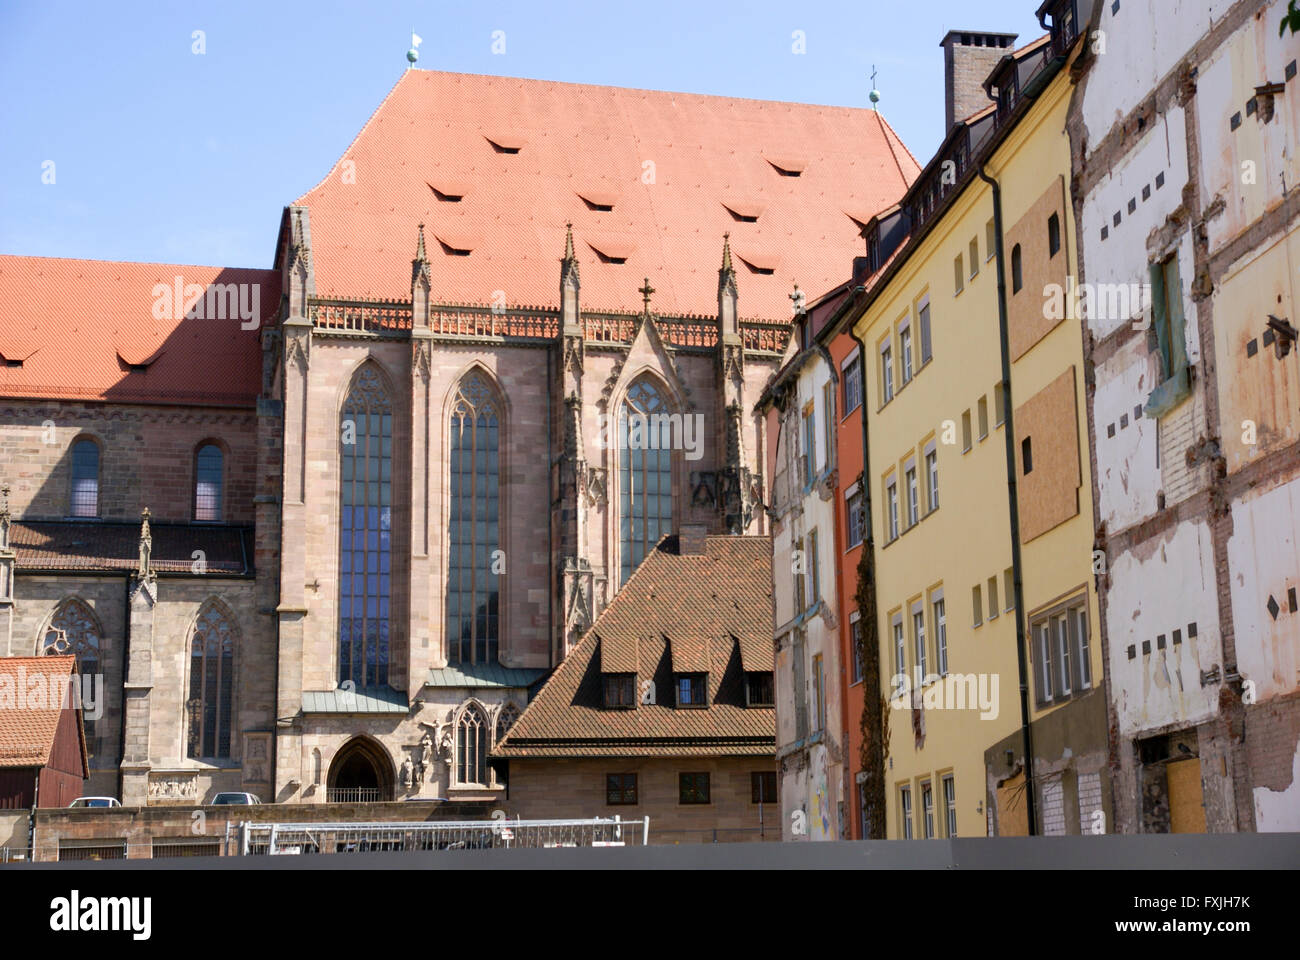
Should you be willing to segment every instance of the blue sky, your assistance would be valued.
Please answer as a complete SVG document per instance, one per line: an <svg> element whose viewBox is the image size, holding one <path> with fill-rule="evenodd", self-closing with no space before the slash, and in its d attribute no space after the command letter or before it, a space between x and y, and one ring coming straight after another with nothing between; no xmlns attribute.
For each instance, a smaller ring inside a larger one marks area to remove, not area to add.
<svg viewBox="0 0 1300 960"><path fill-rule="evenodd" d="M874 63L883 113L923 164L943 134L942 35L952 28L1018 32L1022 42L1042 33L1033 15L1035 0L967 0L810 2L564 2L266 2L3 2L0 8L0 253L244 266L270 266L280 209L318 182L344 150L403 70L412 27L422 36L421 68L865 107ZM492 53L493 31L504 31L505 54ZM796 30L803 32L806 54L792 53ZM193 53L196 30L203 31L204 54Z"/></svg>

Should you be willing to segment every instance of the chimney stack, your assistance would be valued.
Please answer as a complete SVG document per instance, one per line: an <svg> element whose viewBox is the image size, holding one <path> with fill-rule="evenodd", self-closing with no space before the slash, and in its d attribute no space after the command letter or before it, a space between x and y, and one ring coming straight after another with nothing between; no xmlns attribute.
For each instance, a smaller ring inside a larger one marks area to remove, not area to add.
<svg viewBox="0 0 1300 960"><path fill-rule="evenodd" d="M952 30L940 41L944 52L945 76L945 137L956 123L986 107L991 103L983 87L984 82L1000 59L1013 51L1016 34Z"/></svg>
<svg viewBox="0 0 1300 960"><path fill-rule="evenodd" d="M683 556L690 555L702 555L706 553L706 539L708 528L704 523L681 523L679 530L679 555Z"/></svg>

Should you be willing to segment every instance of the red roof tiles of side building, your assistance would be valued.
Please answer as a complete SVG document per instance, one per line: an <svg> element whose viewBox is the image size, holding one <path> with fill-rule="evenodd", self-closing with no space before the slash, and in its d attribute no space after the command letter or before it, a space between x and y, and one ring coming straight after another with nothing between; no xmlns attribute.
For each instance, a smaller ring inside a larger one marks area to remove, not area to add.
<svg viewBox="0 0 1300 960"><path fill-rule="evenodd" d="M78 706L69 683L76 675L76 657L70 656L17 657L0 658L0 767L44 767L50 760L64 704ZM83 778L89 775L82 726L78 724ZM34 682L38 676L44 682Z"/></svg>
<svg viewBox="0 0 1300 960"><path fill-rule="evenodd" d="M588 756L694 756L771 755L775 749L775 722L772 708L746 706L745 671L773 671L770 538L750 536L707 536L703 555L679 555L677 538L666 537L639 567L581 641L545 683L493 753L505 757ZM707 672L708 704L703 708L677 707L673 671ZM635 709L605 709L603 699L603 674L636 673ZM647 679L654 683L654 696L644 703Z"/></svg>
<svg viewBox="0 0 1300 960"><path fill-rule="evenodd" d="M0 255L0 397L253 407L261 384L260 326L274 321L280 305L279 272L253 269Z"/></svg>
<svg viewBox="0 0 1300 960"><path fill-rule="evenodd" d="M328 175L296 202L309 208L317 296L408 299L418 223L432 236L473 236L479 239L467 257L436 246L429 251L435 301L491 304L502 290L509 305L556 305L566 222L572 222L581 266L584 309L640 312L642 277L655 288L653 310L668 315L715 313L722 233L731 232L733 245L764 262L737 266L743 315L787 320L791 278L810 289L825 289L842 276L862 245L850 210L876 210L897 199L921 170L882 116L868 109L821 106L410 69L399 80ZM589 242L634 237L625 257L602 256ZM459 201L435 187L455 183ZM782 171L773 158L802 169ZM728 208L740 197L744 211Z"/></svg>

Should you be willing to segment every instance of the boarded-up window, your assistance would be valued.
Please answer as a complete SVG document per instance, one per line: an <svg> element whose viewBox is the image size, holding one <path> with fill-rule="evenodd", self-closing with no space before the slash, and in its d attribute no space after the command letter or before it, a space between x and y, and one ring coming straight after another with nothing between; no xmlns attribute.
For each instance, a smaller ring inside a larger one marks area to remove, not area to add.
<svg viewBox="0 0 1300 960"><path fill-rule="evenodd" d="M1075 371L1070 367L1045 388L1014 410L1014 424L1021 455L1020 474L1017 487L1022 539L1028 542L1078 514L1078 489L1081 484L1077 416Z"/></svg>

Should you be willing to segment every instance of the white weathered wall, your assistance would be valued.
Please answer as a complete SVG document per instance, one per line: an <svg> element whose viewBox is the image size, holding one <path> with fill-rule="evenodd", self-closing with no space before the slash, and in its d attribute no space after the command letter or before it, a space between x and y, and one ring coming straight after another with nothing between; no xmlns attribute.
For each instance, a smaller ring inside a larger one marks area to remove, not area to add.
<svg viewBox="0 0 1300 960"><path fill-rule="evenodd" d="M1253 683L1256 703L1300 689L1300 612L1290 613L1287 589L1300 587L1300 479L1294 479L1266 491L1254 490L1232 504L1233 532L1228 542L1233 622L1239 674ZM1271 595L1279 606L1275 620L1267 607Z"/></svg>
<svg viewBox="0 0 1300 960"><path fill-rule="evenodd" d="M1112 690L1122 736L1171 724L1200 722L1216 714L1220 683L1201 687L1200 673L1222 663L1215 575L1210 529L1205 522L1182 523L1167 534L1147 542L1139 550L1112 558L1107 618ZM1175 646L1171 639L1174 629L1182 630L1182 642ZM1197 624L1198 637L1188 637L1188 623ZM1157 649L1157 636L1166 635L1166 649ZM1137 658L1130 660L1126 649L1135 644ZM1143 641L1150 642L1150 654L1142 654Z"/></svg>

